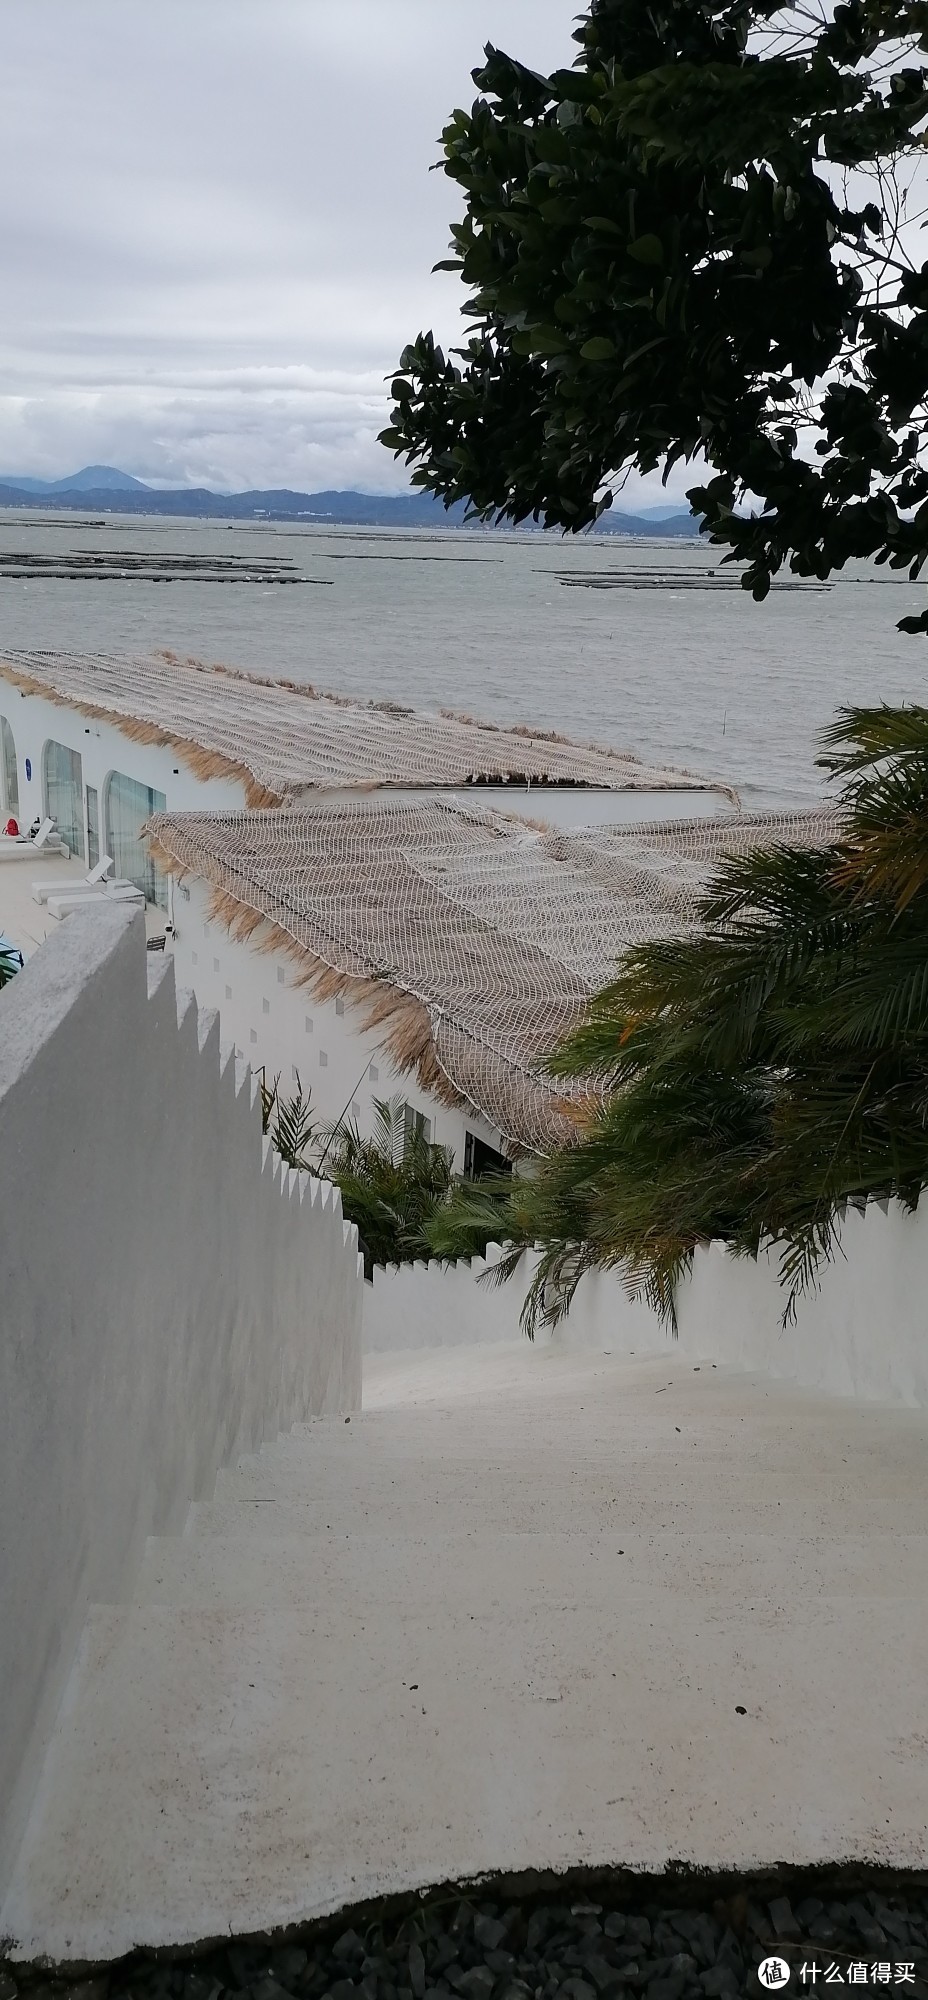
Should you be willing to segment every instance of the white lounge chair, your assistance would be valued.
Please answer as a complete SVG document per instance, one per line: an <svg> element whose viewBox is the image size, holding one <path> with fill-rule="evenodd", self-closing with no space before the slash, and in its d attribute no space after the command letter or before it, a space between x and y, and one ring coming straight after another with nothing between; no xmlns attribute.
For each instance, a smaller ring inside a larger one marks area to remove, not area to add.
<svg viewBox="0 0 928 2000"><path fill-rule="evenodd" d="M36 881L31 885L33 898L37 903L46 903L50 895L71 893L83 894L87 891L94 891L105 885L108 890L118 886L129 886L117 878L107 881L108 874L113 865L113 858L105 854L95 867L82 879L53 879Z"/></svg>
<svg viewBox="0 0 928 2000"><path fill-rule="evenodd" d="M21 862L34 859L41 851L48 855L55 853L67 856L69 851L66 845L54 831L54 821L48 817L43 820L34 837L0 835L0 861Z"/></svg>
<svg viewBox="0 0 928 2000"><path fill-rule="evenodd" d="M69 893L54 894L48 898L47 907L49 915L56 919L60 919L74 911L92 904L115 903L133 904L144 908L145 897L133 884L119 884L81 894L78 889Z"/></svg>

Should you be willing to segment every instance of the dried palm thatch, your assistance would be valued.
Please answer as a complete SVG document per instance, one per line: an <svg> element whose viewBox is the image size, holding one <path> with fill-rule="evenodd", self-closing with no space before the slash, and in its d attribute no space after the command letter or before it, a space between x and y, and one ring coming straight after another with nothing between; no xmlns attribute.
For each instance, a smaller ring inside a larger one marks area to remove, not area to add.
<svg viewBox="0 0 928 2000"><path fill-rule="evenodd" d="M200 779L231 775L244 784L247 805L257 808L286 803L308 791L384 786L415 788L487 783L588 786L613 790L706 789L705 781L681 771L649 765L628 754L572 744L552 734L480 724L459 716L419 714L391 703L366 705L327 695L291 681L267 679L163 653L153 656L17 651L0 660L0 675L22 689L112 723L131 739L170 747Z"/></svg>
<svg viewBox="0 0 928 2000"><path fill-rule="evenodd" d="M602 1087L595 1081L553 1085L544 1058L581 1018L591 994L609 980L628 946L695 926L699 896L716 860L777 841L808 845L835 837L836 819L830 811L532 833L502 815L440 801L401 805L380 796L370 800L258 813L156 815L146 828L156 859L167 872L199 874L211 887L213 915L258 949L286 953L318 998L343 994L362 1009L364 1027L378 1029L394 1061L444 1102L474 1107L516 1149L538 1152L569 1136Z"/></svg>

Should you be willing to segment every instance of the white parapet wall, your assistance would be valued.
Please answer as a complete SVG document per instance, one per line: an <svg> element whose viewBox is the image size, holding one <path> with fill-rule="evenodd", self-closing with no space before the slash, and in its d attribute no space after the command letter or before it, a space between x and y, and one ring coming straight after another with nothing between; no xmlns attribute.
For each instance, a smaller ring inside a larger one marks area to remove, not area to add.
<svg viewBox="0 0 928 2000"><path fill-rule="evenodd" d="M697 1254L692 1275L680 1288L676 1336L642 1301L630 1299L617 1275L593 1272L582 1278L568 1316L555 1330L536 1335L541 1344L595 1346L616 1354L683 1353L698 1362L732 1365L828 1393L862 1400L928 1407L928 1203L911 1215L893 1202L846 1216L836 1256L820 1268L817 1285L799 1298L794 1317L784 1326L785 1293L780 1285L776 1256L735 1260L719 1244ZM528 1256L502 1288L491 1285L484 1261L422 1264L376 1271L365 1295L364 1346L369 1352L519 1337L521 1312L534 1261ZM487 1262L498 1262L499 1246L488 1247Z"/></svg>
<svg viewBox="0 0 928 2000"><path fill-rule="evenodd" d="M519 1333L519 1315L526 1286L522 1265L512 1280L501 1285L485 1274L500 1261L501 1247L491 1243L485 1256L456 1262L418 1262L401 1266L375 1267L372 1282L365 1287L364 1351L379 1352L514 1339Z"/></svg>
<svg viewBox="0 0 928 2000"><path fill-rule="evenodd" d="M433 1261L374 1269L373 1282L365 1286L364 1347L366 1352L398 1351L520 1338L522 1306L538 1260L534 1252L526 1253L513 1276L502 1283L493 1275L502 1255L501 1245L490 1243L484 1256L455 1262ZM665 1343L668 1335L646 1306L631 1301L612 1275L589 1272L581 1282L568 1318L552 1333L542 1327L534 1335L539 1345L613 1346L616 1352L646 1352Z"/></svg>
<svg viewBox="0 0 928 2000"><path fill-rule="evenodd" d="M692 1279L683 1289L680 1304L680 1341L687 1353L754 1370L829 1393L864 1400L928 1407L928 1204L911 1214L896 1203L870 1205L865 1214L850 1212L845 1219L836 1256L819 1270L817 1287L799 1297L794 1320L783 1325L786 1296L779 1282L777 1257L766 1254L757 1262L729 1257L718 1244L697 1256Z"/></svg>
<svg viewBox="0 0 928 2000"><path fill-rule="evenodd" d="M337 1190L284 1169L263 1138L257 1092L249 1073L219 1046L218 1018L175 990L171 957L146 955L143 913L98 906L73 915L0 994L0 1842L0 1891L11 1862L89 1604L120 1601L130 1586L147 1535L177 1532L193 1499L210 1496L217 1469L298 1421L360 1405L363 1277L355 1230L344 1223Z"/></svg>

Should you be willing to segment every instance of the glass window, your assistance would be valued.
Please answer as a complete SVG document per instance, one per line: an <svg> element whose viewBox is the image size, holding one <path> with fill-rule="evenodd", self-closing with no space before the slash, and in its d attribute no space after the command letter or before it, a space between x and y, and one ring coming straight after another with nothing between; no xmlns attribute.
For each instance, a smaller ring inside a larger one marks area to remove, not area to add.
<svg viewBox="0 0 928 2000"><path fill-rule="evenodd" d="M512 1161L487 1144L468 1129L465 1134L464 1177L469 1180L479 1179L486 1175L511 1175L513 1170Z"/></svg>
<svg viewBox="0 0 928 2000"><path fill-rule="evenodd" d="M5 717L0 716L0 742L2 771L0 797L5 815L13 815L19 820L18 776L15 745L12 730Z"/></svg>
<svg viewBox="0 0 928 2000"><path fill-rule="evenodd" d="M54 820L58 832L73 856L84 859L83 800L82 761L79 753L60 743L51 740L46 743L44 754L44 797L46 814Z"/></svg>
<svg viewBox="0 0 928 2000"><path fill-rule="evenodd" d="M107 779L104 793L106 850L113 858L115 875L131 882L142 891L147 901L168 908L167 879L155 865L145 841L140 838L141 828L151 815L166 810L166 795L119 772L111 772Z"/></svg>
<svg viewBox="0 0 928 2000"><path fill-rule="evenodd" d="M403 1134L403 1148L404 1154L410 1150L418 1140L431 1144L431 1122L424 1114L405 1102L402 1106Z"/></svg>
<svg viewBox="0 0 928 2000"><path fill-rule="evenodd" d="M99 805L97 789L88 785L86 789L87 862L90 869L96 868L100 859L99 832Z"/></svg>

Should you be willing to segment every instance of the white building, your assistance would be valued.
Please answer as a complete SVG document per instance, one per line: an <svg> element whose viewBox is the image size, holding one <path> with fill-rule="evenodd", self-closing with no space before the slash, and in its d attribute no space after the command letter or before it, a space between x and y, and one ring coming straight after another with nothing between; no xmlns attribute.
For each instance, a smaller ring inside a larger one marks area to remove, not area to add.
<svg viewBox="0 0 928 2000"><path fill-rule="evenodd" d="M566 829L535 828L493 809L432 797L415 804L378 795L281 811L158 815L148 833L161 866L176 876L174 949L179 980L220 1012L226 1031L246 1057L280 1075L285 1092L300 1081L327 1120L348 1115L369 1131L373 1100L401 1092L411 1117L427 1121L430 1137L452 1147L458 1171L479 1172L499 1158L539 1154L567 1135L597 1086L553 1082L545 1058L582 1018L591 995L609 981L628 947L693 925L698 899L714 863L777 839L810 842L835 837L830 812Z"/></svg>
<svg viewBox="0 0 928 2000"><path fill-rule="evenodd" d="M180 980L220 1013L223 1037L290 1093L299 1078L322 1122L348 1116L369 1131L375 1099L400 1096L431 1138L452 1148L458 1170L470 1171L545 1147L571 1112L553 1093L543 1060L632 941L685 923L712 859L783 831L815 839L823 816L743 820L726 788L613 751L451 716L355 703L166 654L151 657L21 652L0 659L0 809L26 825L49 813L71 851L93 865L103 852L162 909Z"/></svg>
<svg viewBox="0 0 928 2000"><path fill-rule="evenodd" d="M529 811L536 813L541 788L547 817L572 809L580 791L592 812L654 814L656 801L672 796L681 811L711 810L728 791L685 773L649 765L625 753L602 751L521 730L502 730L450 716L421 715L387 704L366 706L316 694L312 687L241 674L164 654L149 657L16 651L0 658L0 810L26 826L49 812L72 852L92 865L101 850L112 854L118 871L163 904L165 895L139 837L140 827L153 812L285 805L323 795L332 800L377 786L421 797L422 789L479 787L486 802L522 791Z"/></svg>

